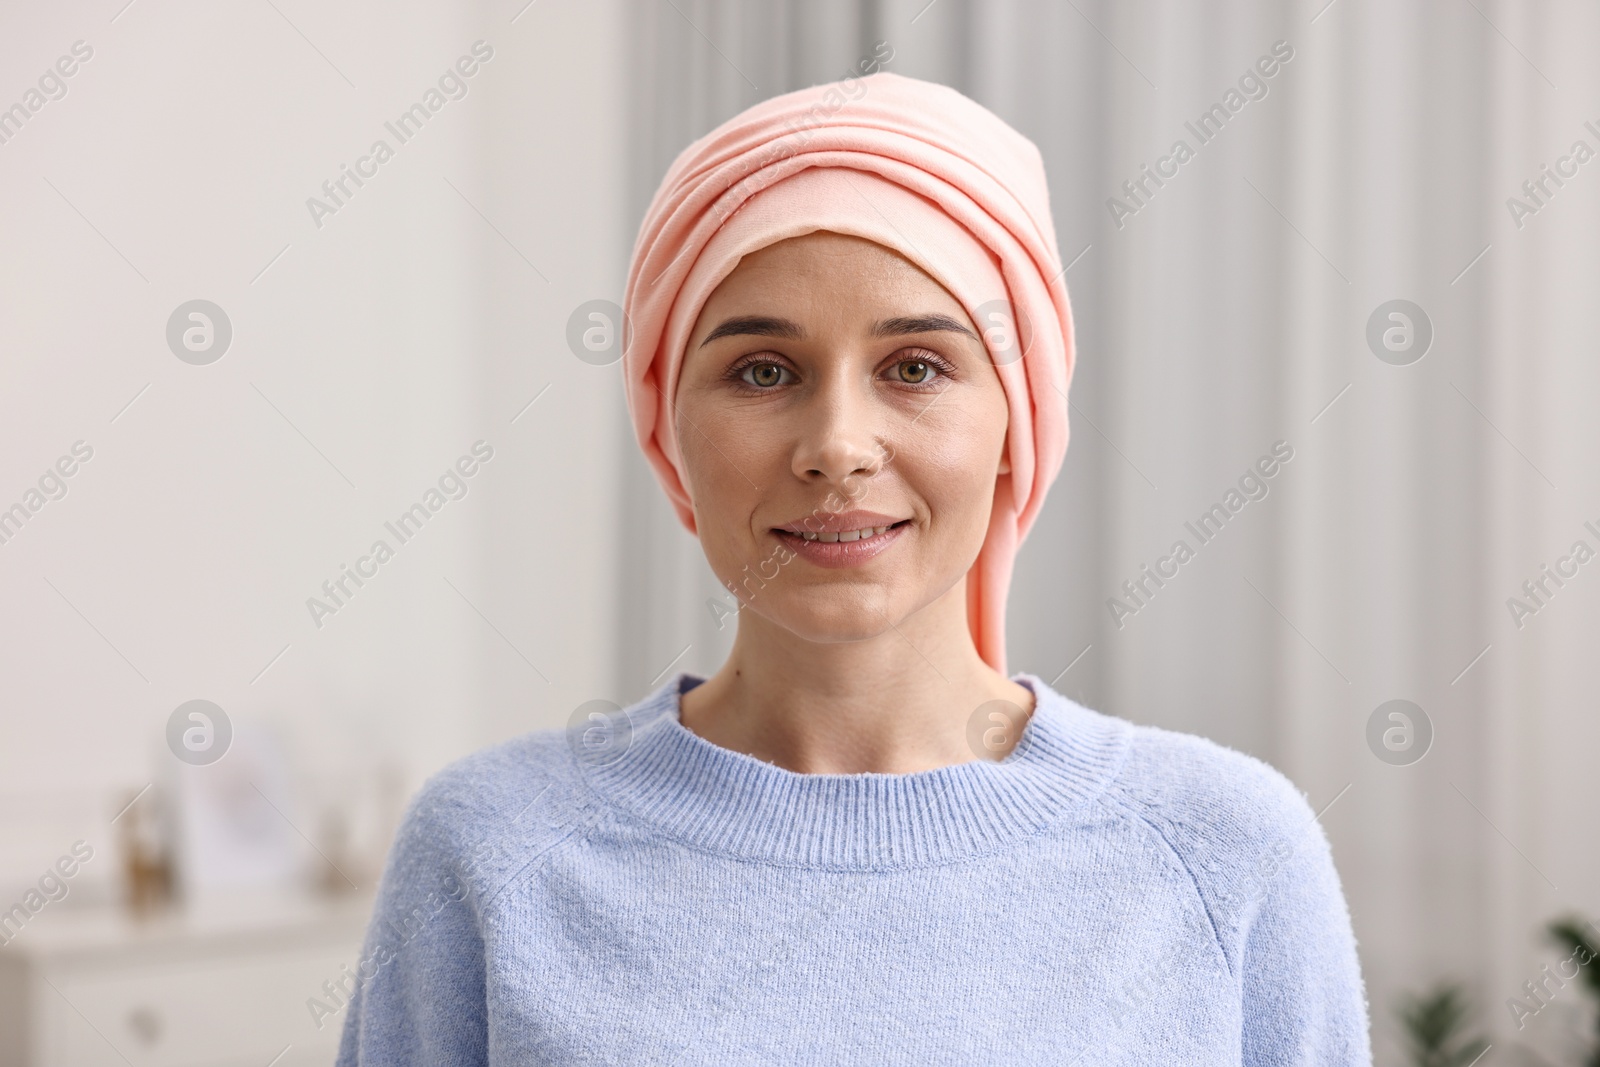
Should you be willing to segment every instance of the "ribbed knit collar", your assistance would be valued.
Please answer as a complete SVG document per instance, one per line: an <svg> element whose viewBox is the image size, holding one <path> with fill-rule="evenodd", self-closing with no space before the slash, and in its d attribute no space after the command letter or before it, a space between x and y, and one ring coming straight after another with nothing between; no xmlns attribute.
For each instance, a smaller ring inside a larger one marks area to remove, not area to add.
<svg viewBox="0 0 1600 1067"><path fill-rule="evenodd" d="M643 700L621 712L629 737L621 753L602 762L584 762L580 770L595 789L612 803L677 840L703 850L759 862L824 869L890 869L946 863L997 851L1072 817L1113 779L1126 753L1129 724L1075 704L1029 673L1012 676L1036 695L1035 708L1014 751L1003 761L980 760L909 774L808 774L791 771L709 742L682 725L680 696L705 680L684 670Z"/></svg>

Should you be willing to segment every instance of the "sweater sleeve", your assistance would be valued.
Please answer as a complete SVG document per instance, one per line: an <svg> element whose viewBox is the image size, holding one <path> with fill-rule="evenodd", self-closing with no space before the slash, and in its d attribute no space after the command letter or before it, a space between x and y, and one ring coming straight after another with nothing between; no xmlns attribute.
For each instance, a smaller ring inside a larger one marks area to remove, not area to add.
<svg viewBox="0 0 1600 1067"><path fill-rule="evenodd" d="M451 807L436 789L425 788L408 811L397 834L384 871L348 1003L336 1067L366 1065L435 1067L443 1063L458 1067L487 1063L487 1019L484 954L474 881L475 867L486 857L463 845L440 812Z"/></svg>
<svg viewBox="0 0 1600 1067"><path fill-rule="evenodd" d="M1250 1067L1371 1067L1368 1008L1352 924L1325 833L1306 802L1299 795L1291 824L1263 856L1256 869L1258 905L1245 928L1241 947L1242 1015L1242 1063Z"/></svg>

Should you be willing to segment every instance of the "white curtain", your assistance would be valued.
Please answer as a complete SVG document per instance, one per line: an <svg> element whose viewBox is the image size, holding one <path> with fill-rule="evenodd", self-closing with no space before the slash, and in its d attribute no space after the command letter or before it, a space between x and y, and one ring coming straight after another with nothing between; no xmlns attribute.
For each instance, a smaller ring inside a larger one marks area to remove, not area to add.
<svg viewBox="0 0 1600 1067"><path fill-rule="evenodd" d="M1230 0L1199 5L934 0L807 4L668 1L641 4L631 22L631 219L636 222L667 163L688 141L758 99L839 76L882 39L895 49L888 70L949 83L989 106L1038 143L1046 159L1079 344L1068 463L1018 565L1009 618L1011 662L1094 708L1144 723L1203 734L1277 765L1324 815L1361 941L1379 1063L1402 1061L1395 998L1446 978L1466 984L1497 1062L1568 1062L1591 1026L1583 993L1570 983L1519 1030L1505 1001L1565 954L1540 931L1556 915L1600 916L1593 652L1600 632L1600 563L1559 563L1579 539L1600 550L1600 477L1600 374L1592 357L1600 162L1570 158L1576 140L1600 151L1596 64L1600 13L1579 4ZM629 451L623 690L635 694L678 667L714 671L732 638L705 606L719 588L640 461ZM1367 742L1368 718L1393 698L1421 707L1434 736L1424 758L1403 766L1381 760ZM1368 318L1393 299L1420 306L1433 335L1422 359L1368 345ZM1288 458L1204 544L1189 528L1276 447ZM1122 590L1184 539L1195 552L1175 575L1134 600ZM1533 601L1521 589L1547 564L1579 571ZM1217 103L1227 121L1203 141L1191 128ZM1546 163L1572 176L1532 188ZM1539 610L1514 622L1513 595ZM1157 187L1145 164L1172 175ZM1170 160L1180 138L1193 156Z"/></svg>

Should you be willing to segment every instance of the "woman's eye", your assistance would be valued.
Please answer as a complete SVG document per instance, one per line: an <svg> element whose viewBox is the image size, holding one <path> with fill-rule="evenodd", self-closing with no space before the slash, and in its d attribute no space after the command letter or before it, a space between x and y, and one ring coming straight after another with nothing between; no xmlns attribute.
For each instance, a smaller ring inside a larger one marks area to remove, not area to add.
<svg viewBox="0 0 1600 1067"><path fill-rule="evenodd" d="M942 379L947 380L952 376L953 368L932 357L912 357L899 360L893 370L893 377L903 384L918 386L931 385Z"/></svg>
<svg viewBox="0 0 1600 1067"><path fill-rule="evenodd" d="M923 384L932 379L936 371L930 364L923 360L902 360L897 366L899 379L909 384Z"/></svg>
<svg viewBox="0 0 1600 1067"><path fill-rule="evenodd" d="M788 373L786 369L778 364L769 362L757 362L745 367L740 377L747 383L760 388L771 388L784 382L784 375Z"/></svg>

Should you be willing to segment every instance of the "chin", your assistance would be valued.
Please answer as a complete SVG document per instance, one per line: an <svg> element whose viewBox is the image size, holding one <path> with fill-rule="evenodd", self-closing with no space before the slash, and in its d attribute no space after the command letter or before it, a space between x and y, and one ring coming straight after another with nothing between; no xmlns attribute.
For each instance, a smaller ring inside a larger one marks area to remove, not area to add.
<svg viewBox="0 0 1600 1067"><path fill-rule="evenodd" d="M860 641L879 637L904 621L910 612L900 604L886 603L880 596L857 596L819 595L787 598L781 603L772 603L761 613L770 622L809 642L824 644Z"/></svg>

